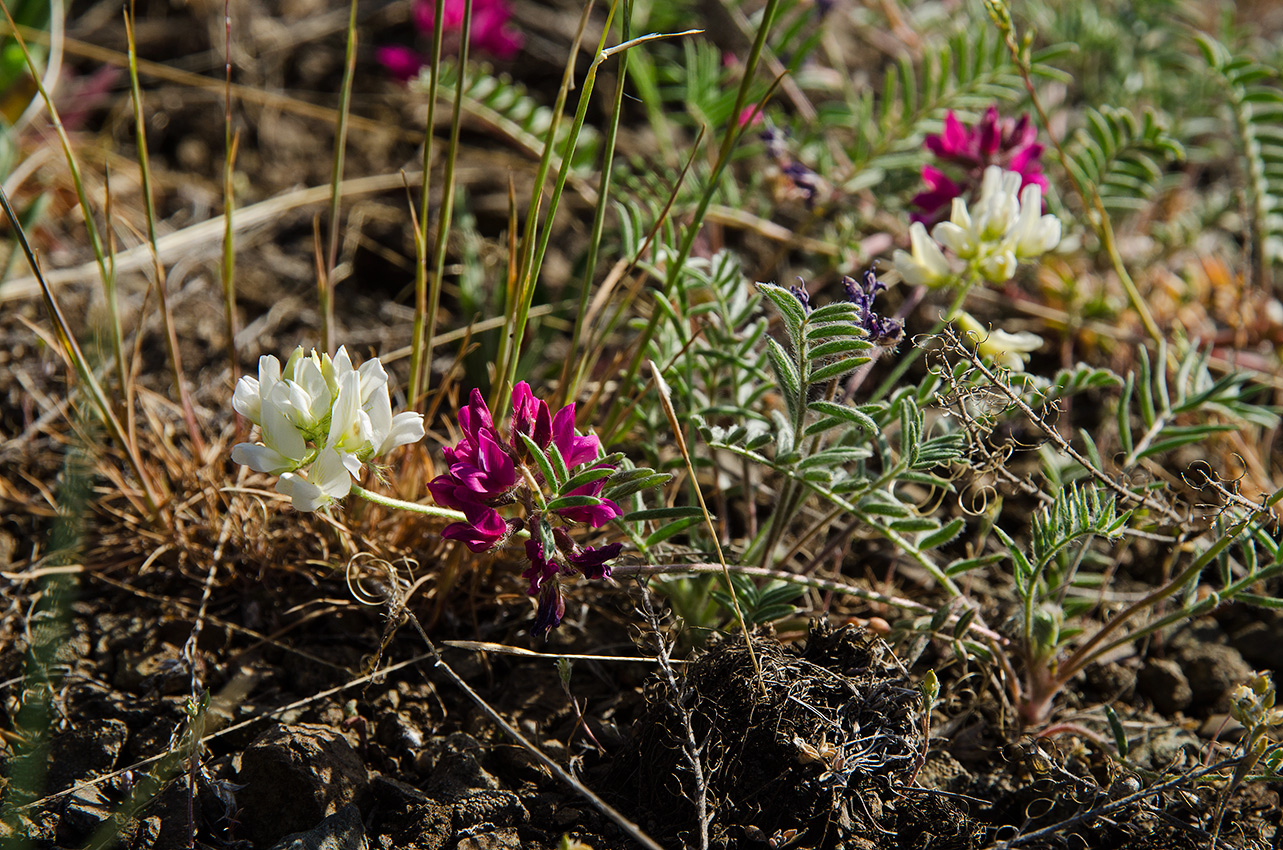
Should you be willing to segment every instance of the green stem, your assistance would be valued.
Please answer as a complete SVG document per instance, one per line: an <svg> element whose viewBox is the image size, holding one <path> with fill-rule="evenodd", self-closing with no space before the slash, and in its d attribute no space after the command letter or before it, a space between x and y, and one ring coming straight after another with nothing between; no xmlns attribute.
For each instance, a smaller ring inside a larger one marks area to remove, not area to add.
<svg viewBox="0 0 1283 850"><path fill-rule="evenodd" d="M696 238L703 228L704 218L721 181L722 174L730 161L732 152L744 129L738 126L738 117L746 104L749 91L753 84L757 65L762 54L779 5L779 0L768 0L762 13L761 24L746 61L744 75L729 116L717 159L710 174L708 184L699 201L686 230L677 256L671 261L661 294L666 298L672 293L684 271ZM639 338L634 344L633 358L620 385L622 391L618 393L603 429L604 434L613 435L629 411L632 390L643 361L647 358L648 347L664 314L657 309L652 311L649 319Z"/></svg>
<svg viewBox="0 0 1283 850"><path fill-rule="evenodd" d="M427 99L427 113L424 136L420 196L415 242L416 258L415 291L415 311L412 328L411 375L409 398L412 407L416 407L427 391L428 364L430 360L440 288L440 278L436 277L432 280L431 310L429 304L427 265L428 216L435 112L438 93L442 45L443 14L444 0L434 2L434 19ZM463 89L465 70L461 64L458 87Z"/></svg>
<svg viewBox="0 0 1283 850"><path fill-rule="evenodd" d="M432 505L427 505L401 500L375 493L353 484L350 493L354 495L376 504L395 509L410 511L427 516L466 522L468 518L461 512Z"/></svg>
<svg viewBox="0 0 1283 850"><path fill-rule="evenodd" d="M586 354L576 365L574 354L578 352L588 311L588 298L596 268L609 200L613 169L613 160L624 97L628 81L628 65L629 53L621 54L616 89L602 155L602 163L598 194L580 293L579 307L570 345L570 355L566 359L560 382L560 394L563 401L570 401L576 398L577 389L589 359ZM631 37L632 0L624 0L621 18L621 40L627 43Z"/></svg>

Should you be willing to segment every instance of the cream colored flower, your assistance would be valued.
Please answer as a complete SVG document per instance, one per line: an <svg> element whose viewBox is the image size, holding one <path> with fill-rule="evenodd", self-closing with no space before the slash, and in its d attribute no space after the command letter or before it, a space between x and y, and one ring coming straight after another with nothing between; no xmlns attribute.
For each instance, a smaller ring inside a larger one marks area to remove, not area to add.
<svg viewBox="0 0 1283 850"><path fill-rule="evenodd" d="M232 460L261 472L282 475L276 489L291 497L297 510L311 511L347 494L365 462L396 447L422 438L425 432L422 415L411 411L392 415L388 374L377 357L354 369L344 347L332 358L314 351L308 356L299 346L282 367L274 356L260 358L259 378L241 377L233 397L233 408L259 426L261 443L241 443L233 447Z"/></svg>
<svg viewBox="0 0 1283 850"><path fill-rule="evenodd" d="M955 323L968 339L975 344L977 353L993 362L1000 367L1014 371L1022 371L1029 358L1029 354L1042 346L1044 340L1038 335L1026 332L1010 333L1005 331L988 329L968 313L962 312L954 319Z"/></svg>
<svg viewBox="0 0 1283 850"><path fill-rule="evenodd" d="M1020 260L1032 259L1055 247L1060 242L1061 228L1059 220L1052 214L1042 215L1041 188L1033 184L1020 191L1021 174L990 166L985 171L979 199L970 208L962 198L953 198L950 220L937 224L932 232L933 237L960 258L974 262L981 276L993 283L1004 283L1013 276Z"/></svg>
<svg viewBox="0 0 1283 850"><path fill-rule="evenodd" d="M893 255L893 265L907 284L918 286L939 287L947 284L953 280L954 276L944 255L938 246L927 233L925 226L919 222L915 222L910 228L911 253L896 249Z"/></svg>

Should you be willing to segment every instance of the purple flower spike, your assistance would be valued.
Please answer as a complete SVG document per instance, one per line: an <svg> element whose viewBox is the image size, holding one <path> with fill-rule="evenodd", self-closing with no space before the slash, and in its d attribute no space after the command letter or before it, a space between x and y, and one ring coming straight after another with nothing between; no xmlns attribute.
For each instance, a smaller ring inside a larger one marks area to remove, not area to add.
<svg viewBox="0 0 1283 850"><path fill-rule="evenodd" d="M903 326L898 320L880 315L874 310L874 301L878 293L886 289L886 285L879 280L871 269L864 272L859 283L851 277L844 277L843 282L848 302L855 304L859 308L861 315L860 323L867 335L869 340L884 348L895 348L903 336Z"/></svg>
<svg viewBox="0 0 1283 850"><path fill-rule="evenodd" d="M585 548L576 543L568 530L577 522L596 528L623 514L618 504L602 496L607 478L598 479L566 493L539 494L530 492L548 487L523 446L523 435L543 450L554 444L567 467L614 469L600 459L601 445L598 437L576 433L574 403L552 415L547 403L537 398L526 381L513 388L511 424L501 434L479 390L473 390L465 407L458 414L460 437L456 444L443 450L449 464L448 471L430 481L428 487L437 504L462 512L465 520L449 524L441 536L464 543L474 552L483 552L501 545L524 526L531 534L524 547L529 564L521 575L529 581L529 593L540 601L532 633L543 634L559 624L566 609L560 586L561 575L581 574L594 580L610 575L609 562L623 550L622 542ZM554 496L589 496L594 504L549 511L543 506ZM505 518L497 509L524 507L524 518Z"/></svg>
<svg viewBox="0 0 1283 850"><path fill-rule="evenodd" d="M912 218L929 226L947 217L954 197L975 198L985 169L992 164L1022 176L1021 188L1033 184L1046 191L1048 184L1039 159L1045 147L1036 141L1037 129L1027 114L1018 120L1002 119L996 107L990 106L978 124L970 128L960 122L951 110L945 117L943 133L927 136L924 144L941 163L953 166L961 179L956 182L939 169L929 165L923 166L922 177L928 188L914 197L911 202L918 210Z"/></svg>
<svg viewBox="0 0 1283 850"><path fill-rule="evenodd" d="M552 422L552 438L566 463L567 467L571 468L596 458L600 447L600 440L593 435L581 436L575 433L575 404L571 403L558 411Z"/></svg>
<svg viewBox="0 0 1283 850"><path fill-rule="evenodd" d="M476 501L468 500L461 500L455 507L465 514L467 521L449 524L441 533L443 538L457 540L467 545L470 550L477 553L487 551L498 545L509 533L508 525L496 510Z"/></svg>
<svg viewBox="0 0 1283 850"><path fill-rule="evenodd" d="M571 565L576 568L588 579L598 579L611 575L611 568L606 562L612 560L619 555L623 547L622 543L618 542L599 547L587 547L579 554L570 556L568 560Z"/></svg>

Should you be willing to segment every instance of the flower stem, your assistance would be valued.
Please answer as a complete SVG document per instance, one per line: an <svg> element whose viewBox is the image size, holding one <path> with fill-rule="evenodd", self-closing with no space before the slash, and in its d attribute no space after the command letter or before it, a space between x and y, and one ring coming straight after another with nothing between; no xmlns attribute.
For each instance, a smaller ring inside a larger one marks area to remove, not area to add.
<svg viewBox="0 0 1283 850"><path fill-rule="evenodd" d="M367 490L353 483L350 493L354 495L376 504L391 508L410 511L425 515L458 521L467 521L466 516L461 512L432 505L427 505L405 501L385 496Z"/></svg>

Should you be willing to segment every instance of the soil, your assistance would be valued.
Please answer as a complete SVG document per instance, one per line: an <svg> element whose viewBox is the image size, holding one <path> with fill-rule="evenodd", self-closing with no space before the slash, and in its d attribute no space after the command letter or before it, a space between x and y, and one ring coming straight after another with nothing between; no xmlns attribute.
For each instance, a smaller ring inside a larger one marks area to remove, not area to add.
<svg viewBox="0 0 1283 850"><path fill-rule="evenodd" d="M461 562L429 527L380 528L387 515L356 508L337 529L320 518L230 509L235 472L225 456L235 438L214 239L174 266L174 309L197 416L210 442L203 454L182 441L183 419L171 402L162 327L138 277L121 279L131 316L146 307L138 372L142 406L159 426L143 436L149 459L169 470L168 489L189 499L172 540L138 522L122 462L85 466L94 426L60 403L71 384L38 299L7 297L0 321L0 464L0 792L0 847L120 846L130 848L396 848L402 850L640 846L632 835L515 741L449 678L407 615L423 625L448 665L509 724L663 847L768 848L1208 848L1262 848L1279 846L1280 807L1275 788L1198 771L1236 753L1227 695L1255 669L1283 670L1283 621L1227 606L1171 637L1092 668L1072 682L1044 736L1017 727L991 668L955 653L948 640L885 639L863 627L893 614L857 600L836 600L827 620L788 621L753 636L754 658L738 635L697 642L672 616L637 613L658 600L639 584L581 585L570 591L566 621L547 642L528 636L534 609L508 556ZM355 351L390 351L408 343L412 252L403 191L395 185L352 202L341 257L352 278L338 289L339 336ZM242 365L316 335L312 222L325 203L291 209L244 235L238 260ZM341 77L345 4L299 0L268 10L238 3L236 77L247 88L332 105ZM147 83L149 143L167 232L221 207L222 95L152 78ZM246 95L237 105L244 207L295 187L327 184L334 138L326 121ZM414 170L422 103L383 77L363 47L348 155L349 175ZM534 173L528 153L473 124L461 158L486 270L500 276L509 173L521 198ZM139 3L139 55L216 76L223 19L209 5L156 2ZM552 99L574 5L517 5L528 35L523 82ZM431 578L400 607L357 598L339 539L391 561L412 556L385 585ZM92 151L130 149L133 123L123 78L89 110L76 140ZM51 176L53 212L35 234L51 269L87 260L66 184ZM571 196L545 268L550 294L571 277L586 227ZM119 52L126 43L116 12L85 3L72 18L72 37ZM103 320L95 284L71 281L57 295L84 340ZM368 44L408 37L407 8L396 4L361 11ZM427 452L404 455L406 487L432 474ZM1131 750L1119 761L1102 706L1120 716ZM136 213L137 185L113 167L113 192ZM933 668L941 680L941 697L928 711L919 685ZM73 56L72 67L87 74L95 64ZM645 149L641 131L620 141ZM61 493L84 489L71 508Z"/></svg>

